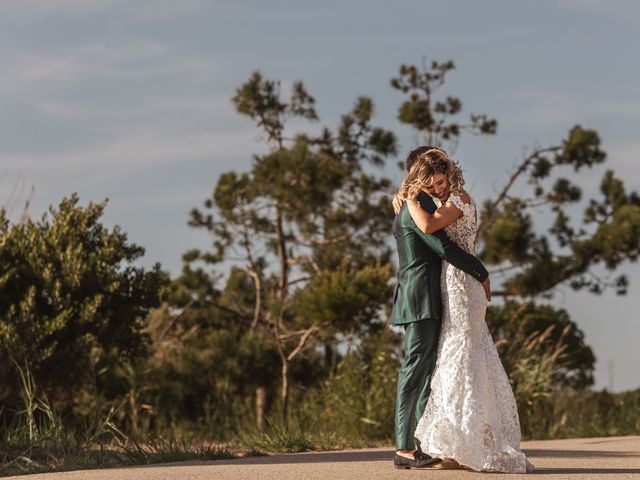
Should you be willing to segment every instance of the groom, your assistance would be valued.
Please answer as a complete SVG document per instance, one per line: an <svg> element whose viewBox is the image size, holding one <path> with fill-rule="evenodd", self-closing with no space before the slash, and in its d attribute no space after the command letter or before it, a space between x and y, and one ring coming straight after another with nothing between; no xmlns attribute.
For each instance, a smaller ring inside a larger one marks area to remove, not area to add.
<svg viewBox="0 0 640 480"><path fill-rule="evenodd" d="M413 221L406 205L402 206L393 223L393 233L396 240L399 259L398 281L394 296L391 324L405 326L405 356L398 375L395 420L396 453L394 463L396 468L423 468L439 463L440 459L433 458L414 447L415 424L422 416L430 394L430 380L435 366L442 307L441 302L440 277L443 259L482 282L486 292L490 292L488 272L477 258L464 251L448 238L443 229L428 235L419 230ZM405 163L408 172L422 154L434 147L422 146L411 151ZM430 196L423 192L418 197L421 207L430 213L436 212L436 205ZM401 201L394 198L394 207L397 211Z"/></svg>

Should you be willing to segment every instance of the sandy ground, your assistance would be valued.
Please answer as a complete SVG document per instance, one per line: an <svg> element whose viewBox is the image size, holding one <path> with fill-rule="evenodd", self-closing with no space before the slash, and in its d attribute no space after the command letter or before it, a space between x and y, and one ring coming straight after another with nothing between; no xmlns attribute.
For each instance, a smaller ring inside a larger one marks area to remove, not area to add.
<svg viewBox="0 0 640 480"><path fill-rule="evenodd" d="M405 479L467 479L517 478L534 475L530 479L624 479L640 479L640 436L524 442L522 446L529 458L536 467L536 471L527 475L514 475L479 473L457 470L397 470L392 466L393 448L385 448L279 455L241 459L203 462L184 462L102 470L90 470L32 475L6 478L37 480L178 480L275 479L279 480L344 479L350 480Z"/></svg>

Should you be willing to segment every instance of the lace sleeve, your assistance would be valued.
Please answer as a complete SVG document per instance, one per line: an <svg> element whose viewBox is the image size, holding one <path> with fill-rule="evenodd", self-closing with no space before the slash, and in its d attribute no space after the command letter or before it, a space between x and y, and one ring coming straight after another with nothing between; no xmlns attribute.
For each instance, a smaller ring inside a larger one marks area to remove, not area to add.
<svg viewBox="0 0 640 480"><path fill-rule="evenodd" d="M464 201L459 194L455 193L451 193L448 199L448 201L450 201L464 214L470 210L468 209L472 206L472 202L466 203Z"/></svg>

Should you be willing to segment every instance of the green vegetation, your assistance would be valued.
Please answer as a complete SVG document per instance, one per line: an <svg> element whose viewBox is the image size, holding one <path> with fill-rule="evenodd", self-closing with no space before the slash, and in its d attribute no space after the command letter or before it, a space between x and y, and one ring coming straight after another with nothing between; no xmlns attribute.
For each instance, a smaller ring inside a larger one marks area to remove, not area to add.
<svg viewBox="0 0 640 480"><path fill-rule="evenodd" d="M173 279L157 265L148 271L133 264L145 250L129 243L119 227L109 230L99 222L106 203L81 206L75 193L37 220L10 222L4 209L0 209L0 449L3 474L253 454L387 444L392 441L396 378L403 336L387 327L396 258L390 241L392 182L381 174L384 164L398 154L394 132L375 126L373 99L360 96L335 127L292 132L292 124L318 121L314 100L300 81L286 95L279 83L256 72L236 92L233 101L239 113L252 120L269 148L246 172L228 171L216 179L210 196L190 213L189 224L211 235L211 249L185 251L182 274ZM615 394L590 392L595 358L576 320L548 303L560 285L599 293L608 287L623 295L629 286L624 275L609 283L591 274L595 266L613 270L638 257L640 230L640 198L609 170L603 178L599 194L587 200L582 219L568 217L566 208L582 200L580 175L607 159L596 132L574 125L560 143L532 150L510 175L499 195L483 203L479 252L492 270L496 301L486 317L515 393L526 439L640 433L640 391ZM397 120L412 127L426 142L453 150L464 133L495 135L498 121L477 113L461 123L462 101L457 97L435 98L454 64L433 62L429 69L403 65L390 85L403 96ZM553 226L548 232L535 227L533 208L543 211Z"/></svg>

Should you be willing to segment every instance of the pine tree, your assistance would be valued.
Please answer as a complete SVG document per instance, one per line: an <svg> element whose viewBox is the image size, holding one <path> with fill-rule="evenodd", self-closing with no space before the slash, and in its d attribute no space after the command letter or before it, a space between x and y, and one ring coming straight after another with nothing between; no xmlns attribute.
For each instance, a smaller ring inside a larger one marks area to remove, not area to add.
<svg viewBox="0 0 640 480"><path fill-rule="evenodd" d="M269 146L268 154L255 156L251 171L242 173L230 172L220 177L212 195L205 203L207 213L193 209L190 222L191 226L208 229L214 239L214 250L210 252L191 251L185 257L189 264L200 261L210 265L230 258L241 259L237 265L253 283L253 288L237 306L237 321L242 322L244 331L268 331L280 358L280 405L283 424L287 425L291 367L312 344L324 347L329 364L336 346L345 336L356 336L379 327L383 308L390 296L391 251L386 240L391 226L388 192L391 182L372 173L363 167L382 165L386 157L395 153L394 134L371 125L374 109L372 100L363 96L357 99L351 111L343 116L335 132L325 127L318 136L299 132L288 138L285 134L288 120L295 118L317 121L313 100L301 82L294 83L288 100L284 101L279 82L265 79L256 71L238 90L233 100L238 112L254 120Z"/></svg>

